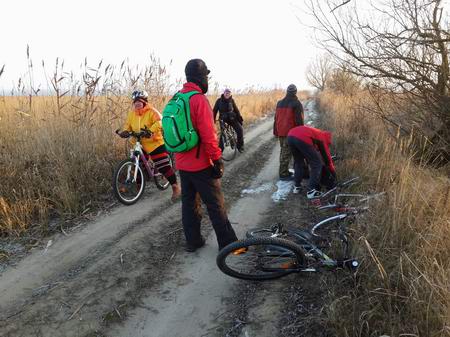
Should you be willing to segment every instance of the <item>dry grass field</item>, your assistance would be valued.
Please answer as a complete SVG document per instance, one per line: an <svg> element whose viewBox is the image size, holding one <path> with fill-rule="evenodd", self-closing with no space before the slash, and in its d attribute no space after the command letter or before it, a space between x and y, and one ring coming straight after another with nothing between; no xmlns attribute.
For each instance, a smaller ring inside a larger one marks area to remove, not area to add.
<svg viewBox="0 0 450 337"><path fill-rule="evenodd" d="M112 171L115 165L124 155L124 142L113 131L121 126L130 107L130 100L125 95L53 96L0 96L0 175L2 179L0 186L0 235L20 236L30 229L46 232L50 218L55 216L59 218L72 217L100 205L110 194ZM278 91L252 91L236 95L235 99L244 116L245 123L249 124L273 110L277 100L284 94ZM152 105L162 111L168 95L156 95L151 98ZM215 102L216 96L210 96L210 100Z"/></svg>
<svg viewBox="0 0 450 337"><path fill-rule="evenodd" d="M379 336L384 334L391 336L450 336L450 185L447 168L433 169L421 164L427 161L420 157L420 150L414 140L414 136L401 138L399 134L386 132L386 127L377 119L361 112L358 106L371 104L363 91L351 98L326 91L319 96L325 127L333 129L337 151L345 158L339 167L339 175L360 175L363 179L362 189L370 191L385 191L386 195L381 201L372 203L372 212L355 234L360 250L356 253L363 257L362 268L348 291L343 291L342 283L334 287L336 300L329 312L331 322L341 336Z"/></svg>

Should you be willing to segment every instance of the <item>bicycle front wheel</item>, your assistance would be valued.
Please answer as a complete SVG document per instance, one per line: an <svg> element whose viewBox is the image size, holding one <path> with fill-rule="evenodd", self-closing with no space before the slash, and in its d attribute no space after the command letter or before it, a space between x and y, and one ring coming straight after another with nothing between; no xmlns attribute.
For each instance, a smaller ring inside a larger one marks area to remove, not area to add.
<svg viewBox="0 0 450 337"><path fill-rule="evenodd" d="M258 237L237 241L223 248L219 253L216 260L217 265L221 271L230 276L241 279L250 280L267 280L279 278L287 275L291 273L300 271L304 265L305 261L305 257L303 252L299 246L292 242L284 239L265 237Z"/></svg>
<svg viewBox="0 0 450 337"><path fill-rule="evenodd" d="M131 205L135 203L142 197L145 186L145 181L144 174L141 167L135 163L136 162L130 159L125 159L118 165L114 173L113 180L113 190L115 195L120 202L126 205Z"/></svg>
<svg viewBox="0 0 450 337"><path fill-rule="evenodd" d="M229 129L227 130L223 130L221 134L222 144L223 144L222 159L225 161L229 161L233 160L236 156L237 152L237 139L236 134L233 129Z"/></svg>

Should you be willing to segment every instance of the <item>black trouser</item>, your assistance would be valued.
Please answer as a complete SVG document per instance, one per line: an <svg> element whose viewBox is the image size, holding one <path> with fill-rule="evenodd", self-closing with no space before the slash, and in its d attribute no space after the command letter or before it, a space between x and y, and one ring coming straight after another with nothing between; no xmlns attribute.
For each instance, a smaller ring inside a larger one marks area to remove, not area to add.
<svg viewBox="0 0 450 337"><path fill-rule="evenodd" d="M232 119L227 118L222 120L229 125L235 130L237 137L237 148L240 149L244 144L243 132L243 128L236 118ZM223 142L221 137L220 139L219 146L222 151L223 151Z"/></svg>
<svg viewBox="0 0 450 337"><path fill-rule="evenodd" d="M194 245L200 243L201 237L201 232L200 228L202 216L201 213L200 198L206 206L210 220L215 231L218 243L220 249L237 240L236 235L228 219L225 208L223 195L221 189L220 179L214 179L211 177L212 171L211 167L197 172L179 171L180 173L182 196L182 222L187 243Z"/></svg>
<svg viewBox="0 0 450 337"><path fill-rule="evenodd" d="M309 166L309 186L308 186L310 190L315 189L319 190L323 164L320 154L315 148L315 147L304 142L294 137L289 136L287 140L292 153L294 157L294 165L295 175L294 173L295 186L300 186L302 179L306 178L307 166L306 168L305 159Z"/></svg>

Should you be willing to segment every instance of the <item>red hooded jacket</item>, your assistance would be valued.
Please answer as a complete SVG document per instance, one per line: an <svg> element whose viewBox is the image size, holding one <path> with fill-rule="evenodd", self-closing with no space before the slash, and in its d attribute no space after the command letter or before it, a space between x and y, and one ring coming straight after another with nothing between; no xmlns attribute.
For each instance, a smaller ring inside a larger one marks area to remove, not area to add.
<svg viewBox="0 0 450 337"><path fill-rule="evenodd" d="M214 125L212 109L207 98L202 94L194 95L190 98L190 110L191 118L194 129L198 132L200 139L200 144L187 152L175 153L175 160L176 168L179 170L194 172L205 169L213 165L212 161L219 159L221 156L221 151L218 146L218 142L216 132ZM186 82L180 92L185 93L195 91L202 92L199 86L191 82ZM201 149L197 149L199 145Z"/></svg>
<svg viewBox="0 0 450 337"><path fill-rule="evenodd" d="M327 131L322 130L308 126L303 125L292 128L288 133L288 137L294 137L305 143L315 147L321 154L325 163L333 173L335 169L333 161L331 157L329 146L331 145L332 137L331 133Z"/></svg>

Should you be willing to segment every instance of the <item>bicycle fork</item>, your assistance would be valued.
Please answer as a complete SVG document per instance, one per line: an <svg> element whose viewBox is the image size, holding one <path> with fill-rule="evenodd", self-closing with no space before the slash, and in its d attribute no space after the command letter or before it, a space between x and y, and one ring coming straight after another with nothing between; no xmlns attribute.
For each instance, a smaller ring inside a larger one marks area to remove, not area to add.
<svg viewBox="0 0 450 337"><path fill-rule="evenodd" d="M139 163L139 155L134 157L135 161L135 169L133 173L131 171L132 168L131 164L128 168L127 173L127 179L126 181L130 182L131 177L132 178L131 183L135 183L137 180L138 171Z"/></svg>

